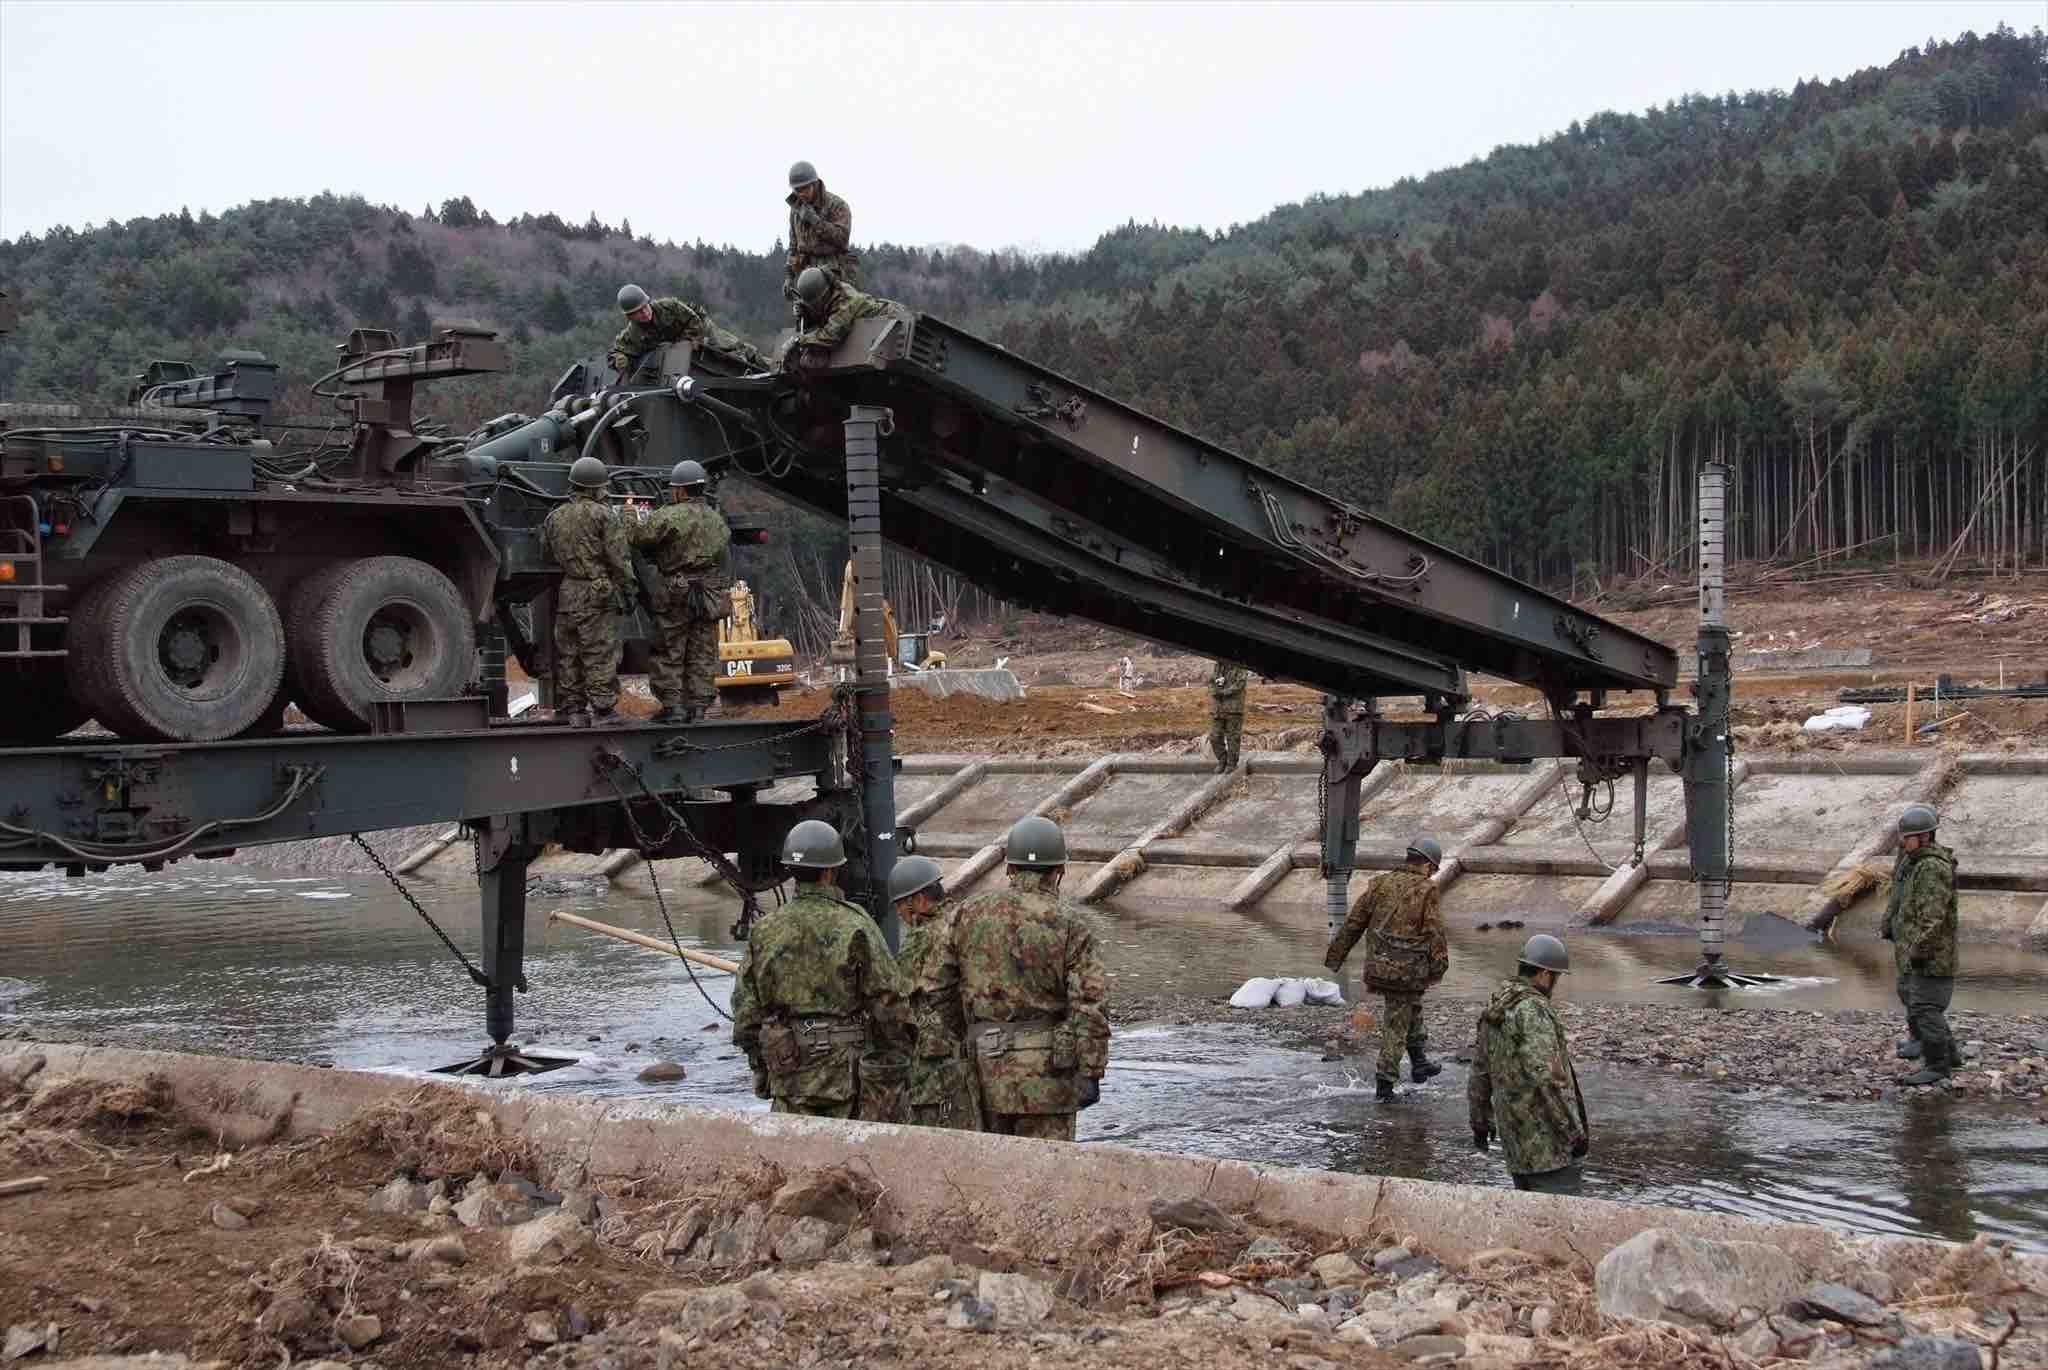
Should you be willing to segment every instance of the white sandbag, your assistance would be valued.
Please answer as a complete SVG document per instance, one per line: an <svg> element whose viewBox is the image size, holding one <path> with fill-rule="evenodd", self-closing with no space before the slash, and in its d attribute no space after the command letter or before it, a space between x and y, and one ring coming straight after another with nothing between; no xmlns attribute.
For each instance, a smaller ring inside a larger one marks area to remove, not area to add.
<svg viewBox="0 0 2048 1370"><path fill-rule="evenodd" d="M1306 1001L1313 1004L1328 1005L1342 1005L1344 1001L1341 986L1335 981L1317 978L1308 978L1303 981L1306 991Z"/></svg>
<svg viewBox="0 0 2048 1370"><path fill-rule="evenodd" d="M1839 730L1860 730L1866 726L1872 717L1871 709L1856 705L1842 705L1828 708L1823 713L1806 719L1802 726L1805 732L1823 732Z"/></svg>
<svg viewBox="0 0 2048 1370"><path fill-rule="evenodd" d="M1264 1008L1271 1004L1280 982L1269 978L1255 977L1246 981L1232 996L1229 1002L1233 1007L1250 1008Z"/></svg>
<svg viewBox="0 0 2048 1370"><path fill-rule="evenodd" d="M1301 1005L1306 999L1306 982L1298 978L1281 979L1273 997L1274 1006L1289 1007Z"/></svg>

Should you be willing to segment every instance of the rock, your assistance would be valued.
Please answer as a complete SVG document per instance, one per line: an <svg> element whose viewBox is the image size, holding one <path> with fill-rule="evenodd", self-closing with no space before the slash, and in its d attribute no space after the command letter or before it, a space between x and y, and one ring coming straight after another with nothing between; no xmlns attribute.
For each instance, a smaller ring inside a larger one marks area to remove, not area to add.
<svg viewBox="0 0 2048 1370"><path fill-rule="evenodd" d="M1293 1258L1303 1254L1300 1250L1282 1239L1269 1236L1262 1236L1252 1241L1243 1254L1244 1259L1279 1258Z"/></svg>
<svg viewBox="0 0 2048 1370"><path fill-rule="evenodd" d="M1268 1321L1288 1318L1290 1314L1285 1306L1275 1300L1241 1287L1232 1291L1232 1301L1227 1311L1235 1319L1242 1322Z"/></svg>
<svg viewBox="0 0 2048 1370"><path fill-rule="evenodd" d="M454 1234L446 1234L416 1243L410 1258L414 1263L429 1264L460 1265L467 1261L468 1254L462 1238Z"/></svg>
<svg viewBox="0 0 2048 1370"><path fill-rule="evenodd" d="M527 1315L523 1325L524 1336L528 1343L539 1346L555 1345L560 1339L554 1314L546 1311L535 1311Z"/></svg>
<svg viewBox="0 0 2048 1370"><path fill-rule="evenodd" d="M1468 1358L1486 1357L1510 1365L1522 1364L1537 1357L1537 1345L1532 1339L1511 1335L1475 1332L1466 1334L1463 1353Z"/></svg>
<svg viewBox="0 0 2048 1370"><path fill-rule="evenodd" d="M1810 1286L1786 1305L1788 1313L1818 1319L1825 1319L1853 1326L1879 1326L1887 1320L1886 1311L1873 1299L1841 1284L1822 1282Z"/></svg>
<svg viewBox="0 0 2048 1370"><path fill-rule="evenodd" d="M669 1083L687 1079L687 1071L681 1063L664 1059L652 1063L639 1072L636 1078L643 1083Z"/></svg>
<svg viewBox="0 0 2048 1370"><path fill-rule="evenodd" d="M209 1208L209 1219L213 1226L228 1231L239 1231L247 1229L250 1225L249 1220L226 1201L216 1200Z"/></svg>
<svg viewBox="0 0 2048 1370"><path fill-rule="evenodd" d="M1538 1338L1548 1337L1555 1324L1555 1310L1551 1305L1541 1304L1532 1309L1530 1315L1530 1324L1533 1335Z"/></svg>
<svg viewBox="0 0 2048 1370"><path fill-rule="evenodd" d="M594 1225L609 1215L611 1206L608 1199L591 1189L579 1187L572 1187L563 1194L560 1207L563 1212L571 1214L584 1223Z"/></svg>
<svg viewBox="0 0 2048 1370"><path fill-rule="evenodd" d="M840 1166L799 1176L786 1182L773 1197L767 1211L780 1216L817 1218L848 1228L858 1222L879 1193L879 1187L871 1180Z"/></svg>
<svg viewBox="0 0 2048 1370"><path fill-rule="evenodd" d="M931 1255L899 1268L893 1276L894 1287L919 1294L925 1294L944 1281L957 1278L959 1271L952 1259L945 1255Z"/></svg>
<svg viewBox="0 0 2048 1370"><path fill-rule="evenodd" d="M466 1227L477 1229L511 1226L527 1222L534 1216L533 1205L517 1186L510 1185L473 1184L453 1207L454 1216Z"/></svg>
<svg viewBox="0 0 2048 1370"><path fill-rule="evenodd" d="M1601 1314L1721 1330L1734 1326L1741 1308L1777 1308L1805 1284L1797 1264L1774 1248L1758 1243L1713 1241L1653 1227L1608 1251L1595 1268L1597 1305Z"/></svg>
<svg viewBox="0 0 2048 1370"><path fill-rule="evenodd" d="M1982 1360L1974 1343L1939 1336L1913 1336L1901 1340L1898 1344L1879 1353L1868 1362L1868 1370L1981 1370Z"/></svg>
<svg viewBox="0 0 2048 1370"><path fill-rule="evenodd" d="M673 1320L702 1332L707 1339L719 1340L749 1320L766 1327L779 1327L784 1319L782 1307L771 1297L765 1284L750 1281L705 1289L679 1288L651 1291L636 1301L635 1312L640 1317L659 1320Z"/></svg>
<svg viewBox="0 0 2048 1370"><path fill-rule="evenodd" d="M9 1361L19 1360L35 1352L45 1349L51 1332L55 1330L55 1324L14 1324L9 1327L4 1339L0 1344L0 1358Z"/></svg>
<svg viewBox="0 0 2048 1370"><path fill-rule="evenodd" d="M1336 1363L1315 1355L1300 1354L1289 1357L1287 1364L1290 1370L1341 1370Z"/></svg>
<svg viewBox="0 0 2048 1370"><path fill-rule="evenodd" d="M1321 1330L1330 1326L1331 1320L1330 1312L1319 1305L1311 1304L1297 1306L1295 1313L1297 1320L1315 1330Z"/></svg>
<svg viewBox="0 0 2048 1370"><path fill-rule="evenodd" d="M589 1245L592 1239L588 1228L572 1214L558 1210L547 1215L513 1227L507 1238L507 1255L515 1264L556 1264L575 1255Z"/></svg>
<svg viewBox="0 0 2048 1370"><path fill-rule="evenodd" d="M1406 1246L1393 1246L1381 1250L1375 1253L1372 1259L1373 1267L1377 1270L1384 1271L1401 1262L1410 1259L1412 1254Z"/></svg>
<svg viewBox="0 0 2048 1370"><path fill-rule="evenodd" d="M831 1254L833 1259L859 1266L880 1266L887 1263L889 1253L887 1247L872 1228L861 1227L850 1232Z"/></svg>
<svg viewBox="0 0 2048 1370"><path fill-rule="evenodd" d="M335 1324L335 1333L350 1349L359 1350L377 1340L383 1332L381 1321L377 1316L369 1314L357 1314L339 1318Z"/></svg>
<svg viewBox="0 0 2048 1370"><path fill-rule="evenodd" d="M982 1332L993 1331L997 1323L997 1314L993 1307L970 1295L954 1299L946 1310L945 1325L954 1330Z"/></svg>
<svg viewBox="0 0 2048 1370"><path fill-rule="evenodd" d="M1364 1269L1346 1253L1338 1252L1318 1257L1311 1265L1311 1273L1326 1286L1334 1286L1357 1283L1364 1278Z"/></svg>
<svg viewBox="0 0 2048 1370"><path fill-rule="evenodd" d="M1237 1221L1208 1200L1196 1197L1176 1200L1155 1200L1149 1205L1148 1212L1153 1225L1158 1229L1182 1228L1192 1232L1210 1231L1233 1235L1242 1229Z"/></svg>
<svg viewBox="0 0 2048 1370"><path fill-rule="evenodd" d="M1867 1268L1856 1272L1850 1277L1853 1282L1852 1287L1880 1304L1889 1304L1896 1296L1896 1287L1890 1276L1882 1270Z"/></svg>
<svg viewBox="0 0 2048 1370"><path fill-rule="evenodd" d="M1348 1317L1363 1299L1363 1291L1355 1285L1343 1285L1331 1289L1322 1298L1323 1305L1328 1308L1334 1318Z"/></svg>
<svg viewBox="0 0 2048 1370"><path fill-rule="evenodd" d="M283 1295L273 1300L256 1321L257 1330L265 1335L287 1342L304 1340L315 1331L321 1320L321 1315L309 1301L295 1295Z"/></svg>
<svg viewBox="0 0 2048 1370"><path fill-rule="evenodd" d="M1038 1326L1049 1317L1053 1308L1053 1295L1045 1284L1027 1275L995 1273L981 1274L976 1293L978 1301L994 1310L996 1325L1006 1329Z"/></svg>
<svg viewBox="0 0 2048 1370"><path fill-rule="evenodd" d="M747 1264L757 1259L765 1242L768 1211L764 1203L749 1204L728 1226L708 1234L709 1249L706 1258L711 1265L722 1268Z"/></svg>
<svg viewBox="0 0 2048 1370"><path fill-rule="evenodd" d="M573 896L601 896L608 892L610 881L603 874L550 874L529 877L527 881L527 897L540 896L554 897Z"/></svg>
<svg viewBox="0 0 2048 1370"><path fill-rule="evenodd" d="M367 1206L371 1211L395 1214L407 1214L426 1210L431 1198L426 1187L401 1176L393 1179L371 1197Z"/></svg>
<svg viewBox="0 0 2048 1370"><path fill-rule="evenodd" d="M813 1262L821 1260L847 1232L844 1225L817 1217L806 1216L795 1219L783 1233L774 1240L771 1254L780 1262Z"/></svg>
<svg viewBox="0 0 2048 1370"><path fill-rule="evenodd" d="M1390 1353L1397 1358L1417 1360L1435 1356L1459 1356L1465 1353L1466 1338L1458 1336L1436 1335L1422 1335L1403 1340L1389 1348Z"/></svg>
<svg viewBox="0 0 2048 1370"><path fill-rule="evenodd" d="M1318 1292L1316 1282L1311 1278L1303 1276L1278 1278L1265 1281L1261 1287L1263 1292L1289 1306L1293 1306L1314 1301Z"/></svg>

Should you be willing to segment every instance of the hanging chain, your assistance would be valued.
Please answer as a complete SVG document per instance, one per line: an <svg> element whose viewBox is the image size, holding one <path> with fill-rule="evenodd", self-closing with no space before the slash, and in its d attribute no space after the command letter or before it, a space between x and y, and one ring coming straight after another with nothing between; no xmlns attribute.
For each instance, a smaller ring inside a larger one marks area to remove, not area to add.
<svg viewBox="0 0 2048 1370"><path fill-rule="evenodd" d="M461 951L379 855L363 838L360 833L351 833L351 840L367 854L372 862L465 969L474 983L488 990L491 986L490 981Z"/></svg>
<svg viewBox="0 0 2048 1370"><path fill-rule="evenodd" d="M733 1020L732 1015L712 998L695 973L694 966L688 957L684 956L680 941L669 915L652 859L644 849L641 853L644 868L655 894L657 905L679 960L684 966L692 983L710 1007L729 1022Z"/></svg>

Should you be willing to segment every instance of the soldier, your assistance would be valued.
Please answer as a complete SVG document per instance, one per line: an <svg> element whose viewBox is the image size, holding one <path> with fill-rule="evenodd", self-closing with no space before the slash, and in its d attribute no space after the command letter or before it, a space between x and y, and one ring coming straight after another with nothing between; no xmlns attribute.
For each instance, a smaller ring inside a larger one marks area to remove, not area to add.
<svg viewBox="0 0 2048 1370"><path fill-rule="evenodd" d="M916 1035L909 1080L907 1121L918 1125L976 1131L982 1128L980 1092L974 1064L964 1055L965 1024L957 993L940 1000L914 992L912 1006ZM932 955L950 939L956 906L946 904L941 871L937 863L921 855L899 859L890 875L890 894L896 911L906 929L900 960L907 983L918 986Z"/></svg>
<svg viewBox="0 0 2048 1370"><path fill-rule="evenodd" d="M629 322L615 337L607 356L607 363L624 378L641 364L642 358L656 347L683 341L726 354L754 371L769 371L773 365L768 357L743 338L718 324L701 310L676 298L651 299L637 284L624 285L618 292L618 306Z"/></svg>
<svg viewBox="0 0 2048 1370"><path fill-rule="evenodd" d="M1216 759L1216 770L1221 774L1235 769L1239 760L1249 674L1246 668L1233 662L1219 659L1215 663L1210 684L1212 695L1212 716L1209 744Z"/></svg>
<svg viewBox="0 0 2048 1370"><path fill-rule="evenodd" d="M706 472L698 462L685 459L674 466L671 479L671 503L647 516L632 532L632 546L652 558L660 574L661 596L654 609L657 636L650 666L650 688L662 706L655 722L667 724L699 721L715 700L715 676L718 666L717 623L729 612L729 599L723 583L723 560L732 535L723 518L706 497Z"/></svg>
<svg viewBox="0 0 2048 1370"><path fill-rule="evenodd" d="M863 293L833 278L821 268L808 267L797 277L795 285L801 328L784 346L779 368L784 370L825 363L832 349L845 339L856 321L865 318L905 312L899 303Z"/></svg>
<svg viewBox="0 0 2048 1370"><path fill-rule="evenodd" d="M541 528L543 553L564 571L556 596L553 633L554 708L573 727L617 722L618 664L621 648L619 618L633 603L634 587L623 522L604 498L609 472L597 457L580 457L570 466L571 499L551 512Z"/></svg>
<svg viewBox="0 0 2048 1370"><path fill-rule="evenodd" d="M1015 823L1007 837L1008 888L970 898L953 916L947 938L927 954L916 992L928 1003L943 1005L957 997L966 1026L966 1041L980 1081L986 1130L997 1134L1073 1141L1077 1111L1098 1102L1111 1034L1104 1007L1106 977L1087 926L1056 896L1066 863L1065 838L1056 824L1035 815Z"/></svg>
<svg viewBox="0 0 2048 1370"><path fill-rule="evenodd" d="M800 160L790 167L788 204L790 211L784 292L787 296L803 270L816 266L855 290L860 284L857 254L850 248L851 211L846 199L827 190L810 162Z"/></svg>
<svg viewBox="0 0 2048 1370"><path fill-rule="evenodd" d="M908 1045L909 1013L904 982L878 927L865 911L836 897L837 871L846 860L839 832L820 820L797 823L784 840L781 862L797 886L794 899L758 920L751 933L732 997L733 1040L750 1061L756 1097L774 1098L773 1111L843 1118L889 1118L900 1101L900 1083L878 1089L876 1062L900 1061Z"/></svg>
<svg viewBox="0 0 2048 1370"><path fill-rule="evenodd" d="M1475 1149L1486 1151L1491 1137L1498 1135L1515 1188L1576 1195L1581 1190L1580 1160L1588 1153L1589 1134L1583 1098L1571 1063L1564 1029L1549 999L1558 980L1570 968L1566 946L1552 935L1538 934L1528 939L1519 957L1518 977L1504 981L1480 1016L1468 1089L1470 1125Z"/></svg>
<svg viewBox="0 0 2048 1370"><path fill-rule="evenodd" d="M1427 1034L1422 1015L1422 993L1440 981L1448 969L1447 936L1440 909L1440 893L1431 878L1441 865L1442 849L1435 839L1419 835L1407 846L1405 867L1374 879L1354 902L1345 923L1326 951L1325 966L1336 973L1361 935L1366 938L1361 975L1364 986L1384 995L1380 1050L1376 1071L1376 1099L1392 1100L1404 1048L1411 1061L1411 1082L1420 1084L1440 1073L1443 1067L1426 1059Z"/></svg>
<svg viewBox="0 0 2048 1370"><path fill-rule="evenodd" d="M1956 859L1952 850L1936 842L1937 816L1933 807L1917 803L1906 806L1898 821L1899 843L1882 935L1894 944L1898 995L1907 1013L1909 1037L1897 1048L1900 1058L1920 1060L1921 1068L1901 1079L1907 1085L1932 1085L1963 1064L1945 1015L1952 998L1957 961Z"/></svg>

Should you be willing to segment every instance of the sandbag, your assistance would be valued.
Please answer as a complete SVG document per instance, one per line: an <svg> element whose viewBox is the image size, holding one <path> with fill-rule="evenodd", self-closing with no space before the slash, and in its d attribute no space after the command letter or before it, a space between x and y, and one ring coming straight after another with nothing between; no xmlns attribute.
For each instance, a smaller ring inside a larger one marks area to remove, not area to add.
<svg viewBox="0 0 2048 1370"><path fill-rule="evenodd" d="M1306 1002L1321 1005L1342 1005L1344 1001L1341 986L1335 981L1318 978L1308 978L1302 982L1306 991Z"/></svg>
<svg viewBox="0 0 2048 1370"><path fill-rule="evenodd" d="M1280 982L1269 978L1255 977L1244 982L1230 999L1230 1006L1244 1008L1264 1008L1271 1004Z"/></svg>
<svg viewBox="0 0 2048 1370"><path fill-rule="evenodd" d="M1306 1000L1306 985L1303 980L1296 978L1287 978L1280 981L1273 997L1274 1006L1289 1007L1301 1005Z"/></svg>

